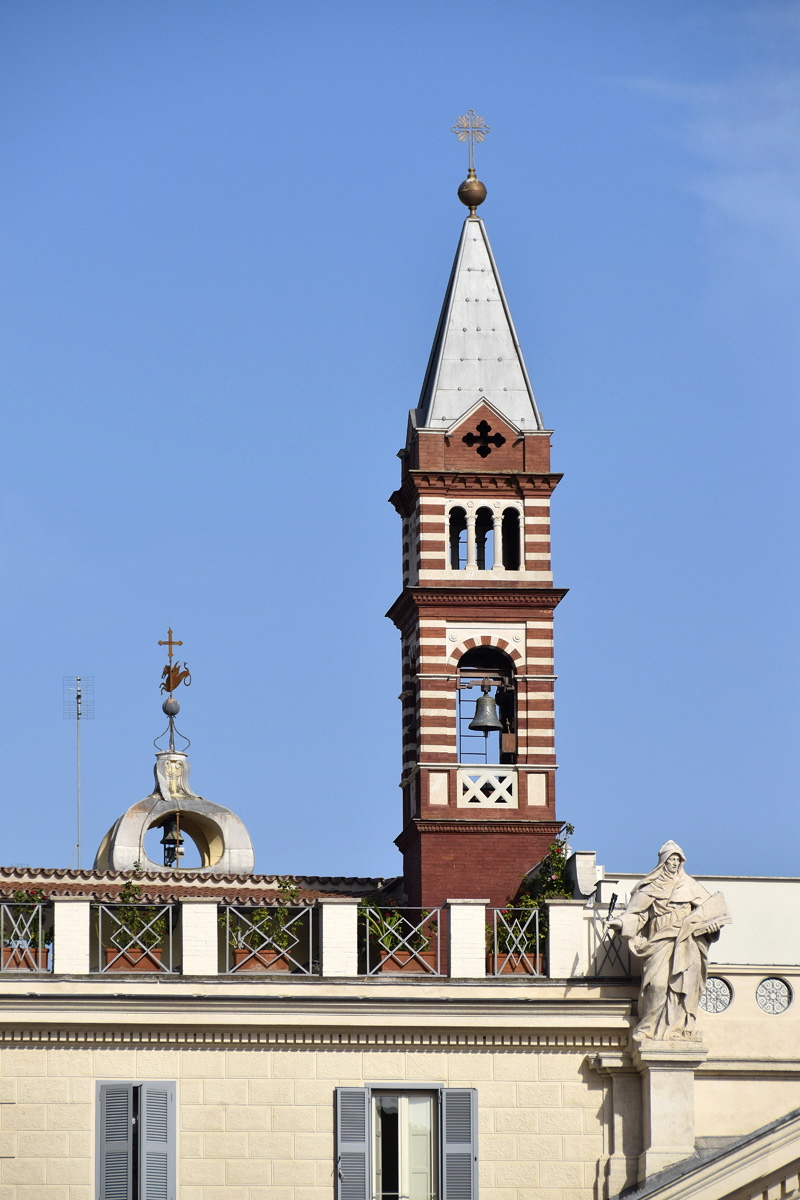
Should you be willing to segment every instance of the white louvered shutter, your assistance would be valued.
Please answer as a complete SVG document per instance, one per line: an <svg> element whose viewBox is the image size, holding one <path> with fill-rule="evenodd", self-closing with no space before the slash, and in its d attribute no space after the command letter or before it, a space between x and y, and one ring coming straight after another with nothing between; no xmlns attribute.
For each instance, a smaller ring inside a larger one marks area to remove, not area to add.
<svg viewBox="0 0 800 1200"><path fill-rule="evenodd" d="M100 1087L99 1096L98 1161L98 1188L100 1200L132 1200L133 1134L133 1084L107 1084Z"/></svg>
<svg viewBox="0 0 800 1200"><path fill-rule="evenodd" d="M175 1200L175 1084L163 1082L142 1083L139 1110L139 1187L141 1200Z"/></svg>
<svg viewBox="0 0 800 1200"><path fill-rule="evenodd" d="M369 1142L370 1133L369 1110L369 1095L366 1088L336 1088L336 1200L369 1200L371 1192L369 1176L370 1163Z"/></svg>
<svg viewBox="0 0 800 1200"><path fill-rule="evenodd" d="M477 1144L477 1093L475 1089L444 1088L441 1092L441 1126L442 1200L477 1200L478 1195Z"/></svg>

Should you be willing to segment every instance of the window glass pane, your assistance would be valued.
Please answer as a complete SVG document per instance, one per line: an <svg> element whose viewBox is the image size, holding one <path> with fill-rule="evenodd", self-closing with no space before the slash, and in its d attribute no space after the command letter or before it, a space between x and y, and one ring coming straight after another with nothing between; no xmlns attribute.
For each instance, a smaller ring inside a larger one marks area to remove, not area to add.
<svg viewBox="0 0 800 1200"><path fill-rule="evenodd" d="M424 1095L411 1095L407 1098L408 1114L408 1141L409 1145L408 1160L408 1192L409 1200L431 1200L435 1195L435 1171L433 1125L434 1110L432 1097Z"/></svg>
<svg viewBox="0 0 800 1200"><path fill-rule="evenodd" d="M438 1168L436 1123L437 1115L436 1095L422 1092L405 1094L373 1094L374 1200L438 1200L437 1177Z"/></svg>
<svg viewBox="0 0 800 1200"><path fill-rule="evenodd" d="M397 1200L399 1193L399 1155L398 1110L399 1097L395 1095L380 1095L375 1097L375 1148L376 1200Z"/></svg>

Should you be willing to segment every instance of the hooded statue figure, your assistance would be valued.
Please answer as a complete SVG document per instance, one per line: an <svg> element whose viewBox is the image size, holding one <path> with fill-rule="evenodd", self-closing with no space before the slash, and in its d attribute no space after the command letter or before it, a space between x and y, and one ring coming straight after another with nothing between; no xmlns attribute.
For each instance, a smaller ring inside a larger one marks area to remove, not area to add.
<svg viewBox="0 0 800 1200"><path fill-rule="evenodd" d="M720 926L731 921L720 892L710 896L704 887L684 871L685 855L675 841L667 841L659 850L658 865L637 884L624 911L609 922L609 928L628 940L629 948L642 962L642 982L639 1005L639 1022L633 1034L637 1040L693 1037L697 1011L706 982L709 945L719 937Z"/></svg>

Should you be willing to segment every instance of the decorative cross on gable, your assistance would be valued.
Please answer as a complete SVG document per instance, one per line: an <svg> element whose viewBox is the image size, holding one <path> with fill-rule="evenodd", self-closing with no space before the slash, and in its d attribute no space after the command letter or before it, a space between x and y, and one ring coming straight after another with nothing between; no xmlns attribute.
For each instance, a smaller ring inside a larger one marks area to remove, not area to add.
<svg viewBox="0 0 800 1200"><path fill-rule="evenodd" d="M491 427L486 420L482 420L477 426L477 433L468 432L461 440L470 447L475 446L479 456L486 458L491 452L492 445L498 448L504 444L506 440L502 434L498 433L490 434Z"/></svg>

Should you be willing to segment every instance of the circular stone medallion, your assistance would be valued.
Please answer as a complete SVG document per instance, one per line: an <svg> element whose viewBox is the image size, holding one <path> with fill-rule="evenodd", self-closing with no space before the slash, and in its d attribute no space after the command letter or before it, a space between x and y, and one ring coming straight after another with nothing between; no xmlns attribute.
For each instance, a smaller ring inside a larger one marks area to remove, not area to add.
<svg viewBox="0 0 800 1200"><path fill-rule="evenodd" d="M732 988L723 978L713 976L708 978L704 991L700 999L700 1006L703 1011L713 1014L724 1012L730 1005L733 997Z"/></svg>
<svg viewBox="0 0 800 1200"><path fill-rule="evenodd" d="M756 990L756 999L759 1006L764 1012L773 1015L781 1014L788 1009L792 999L792 993L788 984L780 978L768 978L761 981Z"/></svg>

